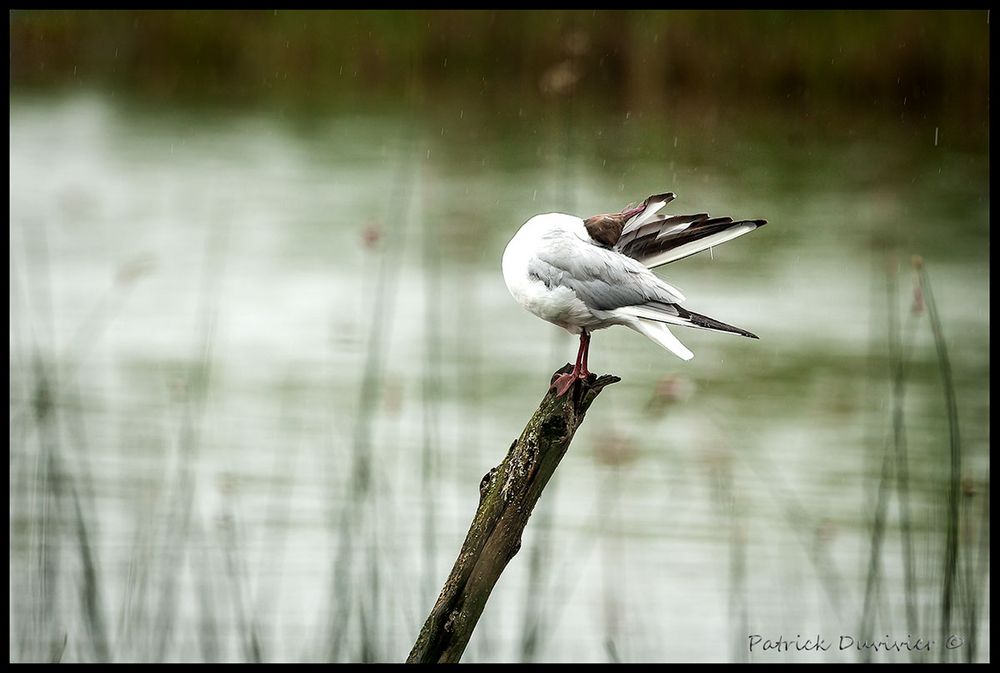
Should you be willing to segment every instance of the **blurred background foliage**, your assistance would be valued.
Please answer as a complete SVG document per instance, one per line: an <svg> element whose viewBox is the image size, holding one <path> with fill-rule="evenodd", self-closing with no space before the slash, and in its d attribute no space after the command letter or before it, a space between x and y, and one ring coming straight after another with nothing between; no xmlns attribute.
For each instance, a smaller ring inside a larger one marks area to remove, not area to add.
<svg viewBox="0 0 1000 673"><path fill-rule="evenodd" d="M471 95L503 108L517 107L570 87L589 105L618 110L691 108L698 115L739 114L778 107L800 115L830 117L935 113L961 120L963 135L980 136L986 132L989 55L985 12L899 11L822 11L791 14L778 11L444 11L300 12L262 11L14 11L10 18L10 74L13 88L89 84L161 101L204 101L231 106L252 102L311 107L356 99L408 100L433 106Z"/></svg>

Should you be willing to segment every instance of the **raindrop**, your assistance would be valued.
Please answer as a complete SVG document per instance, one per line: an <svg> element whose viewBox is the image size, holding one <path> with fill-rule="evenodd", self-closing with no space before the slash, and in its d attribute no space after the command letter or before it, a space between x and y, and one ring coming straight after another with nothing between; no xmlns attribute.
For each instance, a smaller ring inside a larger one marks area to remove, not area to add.
<svg viewBox="0 0 1000 673"><path fill-rule="evenodd" d="M939 138L939 127L935 127L934 144L935 148L936 147L938 146Z"/></svg>
<svg viewBox="0 0 1000 673"><path fill-rule="evenodd" d="M532 201L534 202L536 200L537 196L537 189L533 191Z"/></svg>
<svg viewBox="0 0 1000 673"><path fill-rule="evenodd" d="M679 137L675 136L673 142L673 146L675 149L678 145L678 138Z"/></svg>

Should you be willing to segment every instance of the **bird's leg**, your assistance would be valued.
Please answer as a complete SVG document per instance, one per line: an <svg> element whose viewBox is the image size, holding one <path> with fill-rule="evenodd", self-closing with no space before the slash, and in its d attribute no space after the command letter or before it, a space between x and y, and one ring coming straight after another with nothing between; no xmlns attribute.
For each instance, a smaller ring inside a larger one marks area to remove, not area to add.
<svg viewBox="0 0 1000 673"><path fill-rule="evenodd" d="M555 389L557 397L563 396L577 379L586 379L591 374L587 370L587 358L589 351L590 336L586 329L582 329L580 336L580 344L575 364L573 370L569 373L562 374L558 376L552 385Z"/></svg>
<svg viewBox="0 0 1000 673"><path fill-rule="evenodd" d="M578 377L582 379L587 379L590 375L588 368L588 361L590 341L590 333L584 329L581 333L581 343L582 359L578 373Z"/></svg>

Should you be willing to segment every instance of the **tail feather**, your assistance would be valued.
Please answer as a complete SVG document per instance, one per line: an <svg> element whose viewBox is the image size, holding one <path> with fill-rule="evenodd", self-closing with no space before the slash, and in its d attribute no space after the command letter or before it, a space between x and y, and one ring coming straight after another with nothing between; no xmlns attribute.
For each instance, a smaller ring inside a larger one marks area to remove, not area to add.
<svg viewBox="0 0 1000 673"><path fill-rule="evenodd" d="M633 329L642 334L662 347L670 351L685 361L692 359L695 355L681 343L670 331L666 324L638 318L626 324Z"/></svg>

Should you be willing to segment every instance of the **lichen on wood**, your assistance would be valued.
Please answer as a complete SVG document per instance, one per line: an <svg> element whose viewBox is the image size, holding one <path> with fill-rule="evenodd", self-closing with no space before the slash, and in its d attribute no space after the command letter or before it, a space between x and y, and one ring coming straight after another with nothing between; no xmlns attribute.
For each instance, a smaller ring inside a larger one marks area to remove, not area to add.
<svg viewBox="0 0 1000 673"><path fill-rule="evenodd" d="M479 504L457 560L408 657L408 663L454 663L460 660L493 588L507 564L520 550L522 532L539 497L568 448L589 407L604 387L621 380L613 375L592 376L576 382L565 396L557 397L550 388L518 438L511 445L503 462L489 471L481 480ZM568 364L553 375L569 372L572 367Z"/></svg>

